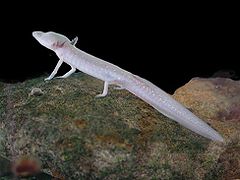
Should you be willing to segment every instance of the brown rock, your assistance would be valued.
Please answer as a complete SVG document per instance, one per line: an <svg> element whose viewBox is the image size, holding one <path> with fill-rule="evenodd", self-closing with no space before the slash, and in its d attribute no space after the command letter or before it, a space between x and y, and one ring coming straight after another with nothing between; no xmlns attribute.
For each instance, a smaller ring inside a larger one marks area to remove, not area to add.
<svg viewBox="0 0 240 180"><path fill-rule="evenodd" d="M239 147L240 143L240 81L235 81L230 79L224 78L194 78L188 83L182 87L176 90L174 97L200 117L209 123L214 127L225 137L226 143L225 147L222 147L222 152L219 157L218 162L215 166L213 171L209 171L206 175L206 177L210 177L214 176L220 172L222 173L221 178L224 179L236 179L240 178L240 151Z"/></svg>
<svg viewBox="0 0 240 180"><path fill-rule="evenodd" d="M174 94L174 96L177 100L181 102L188 108L198 115L203 119L207 121L211 124L217 129L221 129L224 134L228 135L232 133L237 129L239 130L240 128L237 124L239 125L240 121L240 81L234 81L230 79L222 78L210 78L206 79L202 78L194 78L188 83L182 87L177 90ZM223 127L226 126L226 128Z"/></svg>

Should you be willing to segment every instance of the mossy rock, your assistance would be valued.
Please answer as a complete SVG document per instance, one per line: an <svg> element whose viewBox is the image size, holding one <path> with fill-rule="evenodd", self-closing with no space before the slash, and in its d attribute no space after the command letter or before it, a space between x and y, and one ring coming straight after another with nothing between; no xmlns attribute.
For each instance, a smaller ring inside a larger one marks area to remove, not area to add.
<svg viewBox="0 0 240 180"><path fill-rule="evenodd" d="M229 143L217 143L206 139L190 131L167 118L147 104L125 90L115 90L111 87L108 95L102 99L94 97L102 92L103 82L82 73L78 73L66 79L55 79L51 81L44 82L42 77L15 84L8 84L0 83L0 97L1 101L0 108L1 113L0 144L0 155L12 161L22 156L32 156L38 158L41 163L41 171L52 176L67 179L201 179L214 177L218 178L223 177L224 172L220 167L219 157L226 151ZM235 145L239 143L236 139Z"/></svg>

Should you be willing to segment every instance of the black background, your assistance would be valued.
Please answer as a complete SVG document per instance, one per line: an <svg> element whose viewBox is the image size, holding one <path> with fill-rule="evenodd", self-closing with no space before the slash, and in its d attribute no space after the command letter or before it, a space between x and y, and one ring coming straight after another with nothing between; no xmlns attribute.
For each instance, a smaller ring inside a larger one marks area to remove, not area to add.
<svg viewBox="0 0 240 180"><path fill-rule="evenodd" d="M71 39L78 35L79 40L76 46L81 49L93 55L117 65L124 69L151 81L166 91L171 93L177 88L188 82L192 77L210 77L215 73L219 71L228 71L230 70L235 72L234 79L239 79L239 14L236 5L214 4L215 5L205 4L192 5L190 4L169 4L171 5L135 3L129 4L111 4L107 3L106 5L93 3L89 5L83 4L80 0L78 4L67 2L50 5L43 2L35 2L17 5L18 4L2 6L3 9L6 8L6 12L1 15L1 40L0 81L14 83L42 75L48 76L52 71L56 64L58 59L54 53L39 44L32 36L32 31L40 30L43 31L53 31L64 34ZM69 67L65 64L60 70L59 74L63 74L68 71Z"/></svg>

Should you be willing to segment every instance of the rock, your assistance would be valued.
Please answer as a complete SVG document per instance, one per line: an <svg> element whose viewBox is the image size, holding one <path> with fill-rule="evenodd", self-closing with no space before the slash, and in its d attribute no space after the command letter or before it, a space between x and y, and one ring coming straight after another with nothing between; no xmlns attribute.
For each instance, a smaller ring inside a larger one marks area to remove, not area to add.
<svg viewBox="0 0 240 180"><path fill-rule="evenodd" d="M226 78L210 78L206 79L202 78L194 78L188 83L179 89L175 92L174 97L191 110L200 117L205 120L219 131L224 136L227 143L223 149L222 147L223 152L219 154L217 162L213 170L206 173L206 177L211 179L215 176L219 176L223 179L239 179L240 177L240 120L240 81L236 81Z"/></svg>
<svg viewBox="0 0 240 180"><path fill-rule="evenodd" d="M41 164L38 160L33 157L20 157L19 159L15 160L12 164L11 170L14 175L14 176L21 177L25 177L34 176L40 173L40 168Z"/></svg>
<svg viewBox="0 0 240 180"><path fill-rule="evenodd" d="M32 89L29 95L32 96L40 96L44 94L42 90L39 88L32 88Z"/></svg>
<svg viewBox="0 0 240 180"><path fill-rule="evenodd" d="M234 79L239 79L239 76L236 71L229 69L223 69L221 70L220 70L214 73L211 77L215 77L213 78L219 77L226 78L230 78L236 80Z"/></svg>
<svg viewBox="0 0 240 180"><path fill-rule="evenodd" d="M35 157L41 161L41 172L62 179L155 179L184 179L225 178L229 175L236 179L239 172L239 157L237 153L239 145L239 102L239 82L221 78L211 79L204 79L196 78L177 90L174 97L184 104L193 112L220 132L225 137L226 143L217 143L206 139L194 133L165 117L141 100L125 90L115 90L111 87L108 96L101 98L95 98L96 95L102 92L103 82L81 73L72 76L66 79L56 79L45 83L42 77L15 84L8 84L0 83L0 119L0 155L11 160L16 159L20 156L26 156ZM35 87L40 88L44 93L39 96L28 96L29 91ZM234 156L234 167L229 163Z"/></svg>
<svg viewBox="0 0 240 180"><path fill-rule="evenodd" d="M188 83L184 86L175 91L174 97L183 104L203 119L207 121L211 124L217 129L221 131L225 136L229 136L233 135L236 131L240 130L240 126L235 125L240 123L240 81L234 81L230 79L222 78L211 78L207 79L199 78L194 78Z"/></svg>
<svg viewBox="0 0 240 180"><path fill-rule="evenodd" d="M11 164L9 160L1 156L0 157L0 177L7 176L11 173Z"/></svg>

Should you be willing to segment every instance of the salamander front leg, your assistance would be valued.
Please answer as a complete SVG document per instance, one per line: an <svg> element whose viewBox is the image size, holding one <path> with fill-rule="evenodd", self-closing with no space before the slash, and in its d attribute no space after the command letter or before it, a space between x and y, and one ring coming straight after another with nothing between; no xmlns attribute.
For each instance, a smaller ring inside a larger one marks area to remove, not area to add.
<svg viewBox="0 0 240 180"><path fill-rule="evenodd" d="M56 74L61 65L62 65L63 61L63 60L60 59L57 64L53 71L50 75L49 77L44 79L46 81L51 80Z"/></svg>
<svg viewBox="0 0 240 180"><path fill-rule="evenodd" d="M65 78L67 78L68 77L76 71L76 67L75 69L72 65L71 67L71 70L67 72L67 73L62 76L55 77L58 79Z"/></svg>
<svg viewBox="0 0 240 180"><path fill-rule="evenodd" d="M108 88L109 84L106 80L104 83L104 88L102 94L97 95L96 97L105 97L106 96L108 92Z"/></svg>

